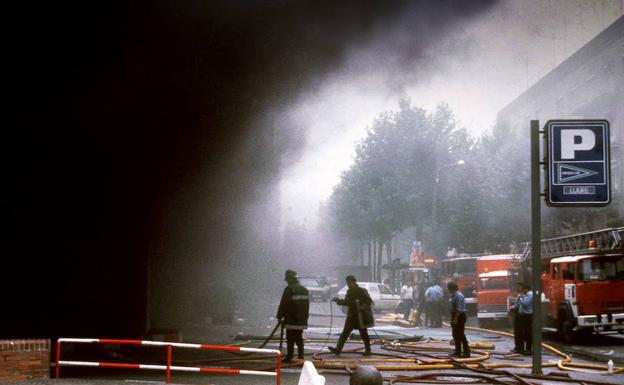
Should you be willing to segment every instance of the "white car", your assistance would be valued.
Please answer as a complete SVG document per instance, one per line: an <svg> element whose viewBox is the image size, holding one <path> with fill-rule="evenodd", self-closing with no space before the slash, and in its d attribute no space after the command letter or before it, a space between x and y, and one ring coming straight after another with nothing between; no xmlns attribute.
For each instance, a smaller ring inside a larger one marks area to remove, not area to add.
<svg viewBox="0 0 624 385"><path fill-rule="evenodd" d="M328 301L330 298L330 286L326 279L322 277L300 277L299 280L301 285L305 287L309 290L310 300L314 301L317 300L324 302Z"/></svg>
<svg viewBox="0 0 624 385"><path fill-rule="evenodd" d="M367 290L374 303L373 308L374 312L389 311L394 312L401 301L399 294L393 294L391 290L385 284L370 282L357 282L357 285ZM337 298L344 299L349 286L344 286L336 295ZM348 310L347 306L340 306L342 312L346 314Z"/></svg>

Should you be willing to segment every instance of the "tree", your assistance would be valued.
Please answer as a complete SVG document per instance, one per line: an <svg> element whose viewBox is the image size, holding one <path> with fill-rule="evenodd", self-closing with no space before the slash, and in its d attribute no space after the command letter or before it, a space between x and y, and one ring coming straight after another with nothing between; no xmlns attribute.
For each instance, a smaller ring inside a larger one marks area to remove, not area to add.
<svg viewBox="0 0 624 385"><path fill-rule="evenodd" d="M383 113L375 120L366 137L357 147L354 165L342 175L340 184L335 188L328 205L332 214L329 223L355 241L377 243L377 266L381 265L381 248L389 251L392 238L398 233L412 226L416 228L416 237L425 238L425 228L429 229L429 244L433 244L432 224L434 212L432 201L436 196L437 161L447 162L463 153L462 141L469 141L466 131L458 129L452 113L447 105L440 105L434 115L429 115L422 109L411 106L408 98L400 101L399 111ZM391 253L387 252L388 260Z"/></svg>

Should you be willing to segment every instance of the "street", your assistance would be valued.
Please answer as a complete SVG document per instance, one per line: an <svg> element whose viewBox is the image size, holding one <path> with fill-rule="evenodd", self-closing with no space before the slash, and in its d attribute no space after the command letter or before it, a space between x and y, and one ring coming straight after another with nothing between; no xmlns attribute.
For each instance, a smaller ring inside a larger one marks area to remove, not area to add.
<svg viewBox="0 0 624 385"><path fill-rule="evenodd" d="M309 328L304 332L306 360L313 361L319 373L325 377L327 385L348 384L348 374L344 369L356 365L373 365L389 368L381 372L384 378L445 372L454 373L458 379L461 373L467 372L444 366L440 362L448 362L447 355L453 350L448 341L451 337L451 328L404 327L378 321L369 331L373 345L373 356L364 358L359 351L364 348L355 331L339 358L328 352L328 346L333 346L344 325L345 316L333 302L312 302L310 308ZM231 344L249 347L258 347L271 331L271 315L277 304L266 304L255 308L258 313L265 312L264 324L258 319L237 319L235 325L198 328L187 331L184 342ZM513 347L512 337L477 329L476 317L469 317L466 332L469 342L474 345L472 357L465 362L477 362L526 374L531 373L531 357L508 353ZM567 345L557 340L553 333L544 333L544 342L569 355L571 359L568 370L580 370L573 365L605 365L610 358L620 368L624 362L624 346L622 336L608 335L595 337L581 345ZM156 371L106 371L90 369L64 368L61 382L70 385L75 384L74 379L122 382L133 381L164 381L164 373ZM213 384L275 384L275 378L239 375L195 374L174 372L171 382ZM572 377L584 380L605 381L616 383L624 382L624 373L616 374L611 377L604 377L604 368L590 373L566 371ZM555 364L563 358L544 347L542 358L544 374L562 372ZM285 365L282 370L282 384L297 384L301 371L301 363ZM274 365L274 361L269 359L260 364L247 363L230 358L216 366L252 369ZM178 364L198 363L202 361L177 352L173 355L182 361ZM279 331L264 348L274 349L279 346ZM436 363L436 370L424 370L419 365ZM511 332L510 328L500 328L500 332ZM209 360L204 359L205 366L211 366ZM385 314L375 314L378 320ZM410 358L400 363L401 357ZM285 342L282 350L285 354Z"/></svg>
<svg viewBox="0 0 624 385"><path fill-rule="evenodd" d="M605 363L610 359L619 364L624 364L624 335L615 333L607 334L594 334L586 340L571 344L566 343L559 338L554 331L543 331L543 341L573 355L597 362L601 363ZM310 321L310 325L317 325L323 327L328 327L331 325L335 332L340 333L344 322L344 316L334 303L330 310L330 304L326 302L312 302L310 309L311 314ZM478 328L477 320L476 316L469 316L467 322L467 327L471 327ZM424 332L434 335L440 334L434 329L416 329L422 331L424 336L430 336ZM513 329L506 325L501 325L495 328L509 333L513 333ZM450 328L443 328L449 336L450 334ZM333 321L330 317L330 312L333 312Z"/></svg>

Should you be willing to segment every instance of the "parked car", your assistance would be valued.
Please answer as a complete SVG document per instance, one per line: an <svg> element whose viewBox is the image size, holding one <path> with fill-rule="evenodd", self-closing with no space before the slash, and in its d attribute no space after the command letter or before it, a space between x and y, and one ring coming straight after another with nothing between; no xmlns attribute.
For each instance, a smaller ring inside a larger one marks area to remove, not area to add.
<svg viewBox="0 0 624 385"><path fill-rule="evenodd" d="M389 287L385 284L370 282L357 282L357 285L367 290L373 301L373 311L377 312L386 311L395 311L401 301L399 294L393 294ZM345 286L337 293L336 298L344 299L349 286ZM340 306L342 312L346 314L348 310L346 306Z"/></svg>
<svg viewBox="0 0 624 385"><path fill-rule="evenodd" d="M327 279L330 286L330 297L334 297L338 292L341 287L341 282L339 285L339 281L338 278L332 277L328 277Z"/></svg>
<svg viewBox="0 0 624 385"><path fill-rule="evenodd" d="M310 300L313 301L317 300L325 302L329 300L331 296L330 291L330 286L327 280L323 277L300 277L299 280L300 284L307 288L309 290Z"/></svg>

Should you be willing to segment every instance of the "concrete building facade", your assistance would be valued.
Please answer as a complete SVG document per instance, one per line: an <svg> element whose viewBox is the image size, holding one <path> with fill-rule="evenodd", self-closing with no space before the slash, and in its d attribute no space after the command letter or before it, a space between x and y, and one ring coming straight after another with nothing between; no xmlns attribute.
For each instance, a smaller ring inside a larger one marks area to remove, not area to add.
<svg viewBox="0 0 624 385"><path fill-rule="evenodd" d="M611 143L612 207L620 222L624 216L624 133L624 17L621 17L504 108L498 112L498 124L509 128L511 133L520 137L528 138L530 120L538 119L542 126L550 119L608 119L611 127ZM608 222L606 217L602 222Z"/></svg>

